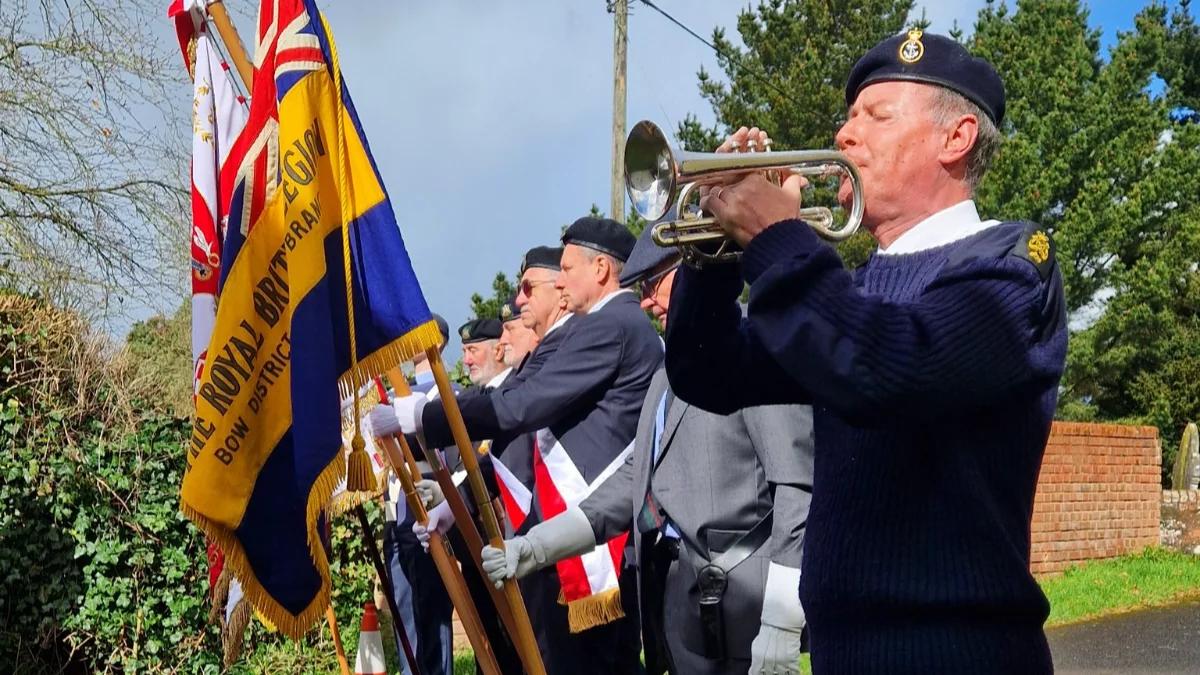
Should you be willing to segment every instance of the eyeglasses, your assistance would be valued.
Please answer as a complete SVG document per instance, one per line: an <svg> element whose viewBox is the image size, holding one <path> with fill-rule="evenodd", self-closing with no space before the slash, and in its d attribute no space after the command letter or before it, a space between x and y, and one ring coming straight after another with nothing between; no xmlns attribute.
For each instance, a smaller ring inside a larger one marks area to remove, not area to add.
<svg viewBox="0 0 1200 675"><path fill-rule="evenodd" d="M531 296L532 292L532 289L538 286L549 283L553 283L553 280L549 280L533 281L525 280L520 283L519 290L526 296Z"/></svg>
<svg viewBox="0 0 1200 675"><path fill-rule="evenodd" d="M681 263L677 262L664 270L645 279L640 282L640 289L642 297L646 298L653 295L659 283L669 274L677 269Z"/></svg>

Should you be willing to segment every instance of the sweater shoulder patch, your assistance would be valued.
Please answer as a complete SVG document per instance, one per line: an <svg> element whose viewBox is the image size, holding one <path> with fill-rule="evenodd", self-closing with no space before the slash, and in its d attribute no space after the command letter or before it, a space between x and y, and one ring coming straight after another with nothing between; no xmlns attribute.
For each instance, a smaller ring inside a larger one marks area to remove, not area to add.
<svg viewBox="0 0 1200 675"><path fill-rule="evenodd" d="M1055 263L1055 247L1054 242L1045 228L1034 223L1026 223L1015 244L1010 251L1009 255L1028 261L1037 269L1042 281L1046 280L1050 275Z"/></svg>

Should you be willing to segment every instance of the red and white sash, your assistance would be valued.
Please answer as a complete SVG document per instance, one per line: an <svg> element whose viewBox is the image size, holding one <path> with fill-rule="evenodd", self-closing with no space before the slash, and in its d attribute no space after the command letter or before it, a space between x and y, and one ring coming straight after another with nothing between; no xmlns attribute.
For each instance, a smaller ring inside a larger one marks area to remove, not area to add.
<svg viewBox="0 0 1200 675"><path fill-rule="evenodd" d="M623 617L618 584L624 547L628 536L626 531L587 553L560 561L556 566L566 605L571 633L576 633ZM543 517L548 519L580 503L619 468L633 448L632 441L590 484L586 481L567 451L548 429L536 433L533 457L535 489Z"/></svg>

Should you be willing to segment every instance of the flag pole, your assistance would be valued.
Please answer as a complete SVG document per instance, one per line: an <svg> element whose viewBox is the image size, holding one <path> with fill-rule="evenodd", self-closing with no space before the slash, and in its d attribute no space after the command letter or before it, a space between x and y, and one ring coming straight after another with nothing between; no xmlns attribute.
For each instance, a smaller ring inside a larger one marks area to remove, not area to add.
<svg viewBox="0 0 1200 675"><path fill-rule="evenodd" d="M535 641L531 649L518 639L521 629L517 621L517 615L507 594L496 588L490 581L482 566L481 552L484 542L475 522L449 472L433 449L422 447L425 456L431 465L434 475L455 518L456 525L465 542L470 555L506 630L512 639L523 666L528 673L543 672L544 667ZM397 397L411 395L411 389L398 368L394 368L385 374ZM413 458L413 453L408 449L407 442L402 435L395 438L404 445L408 459ZM412 475L420 475L413 459ZM520 611L524 614L523 600Z"/></svg>
<svg viewBox="0 0 1200 675"><path fill-rule="evenodd" d="M215 0L207 5L207 12L212 19L243 83L248 94L252 94L253 82L253 66L241 41L222 0Z"/></svg>
<svg viewBox="0 0 1200 675"><path fill-rule="evenodd" d="M335 612L331 601L326 610L326 618L332 636L339 665L342 675L350 675L349 666L339 631Z"/></svg>
<svg viewBox="0 0 1200 675"><path fill-rule="evenodd" d="M395 599L393 578L388 573L376 544L365 509L358 503L354 508L362 531L367 556L375 568L377 574L383 583L386 594L386 600L392 619L393 630L397 641L401 646L412 675L421 675L412 647L408 639L405 626L398 606Z"/></svg>
<svg viewBox="0 0 1200 675"><path fill-rule="evenodd" d="M452 603L459 615L480 667L486 675L502 675L478 614L468 591L460 569L441 534L435 530L430 531L429 552L442 579ZM401 482L408 507L413 513L415 520L422 524L428 524L428 515L416 491L414 477L410 474L408 460L402 453L407 452L407 446L402 438L381 438L380 443L395 473Z"/></svg>
<svg viewBox="0 0 1200 675"><path fill-rule="evenodd" d="M436 382L441 402L465 468L472 493L491 546L504 550L503 537L473 448L438 347L432 347L425 351ZM507 579L504 584L503 590L516 620L516 633L511 636L520 654L537 655L533 663L527 663L526 668L531 675L546 675L527 611L515 579Z"/></svg>

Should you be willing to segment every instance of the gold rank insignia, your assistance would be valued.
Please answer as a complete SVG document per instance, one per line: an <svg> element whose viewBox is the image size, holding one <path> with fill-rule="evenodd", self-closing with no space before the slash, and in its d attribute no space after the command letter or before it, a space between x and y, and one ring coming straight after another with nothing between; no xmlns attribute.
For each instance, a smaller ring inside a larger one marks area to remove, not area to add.
<svg viewBox="0 0 1200 675"><path fill-rule="evenodd" d="M919 61L923 57L925 48L921 40L923 33L920 29L913 29L908 31L907 38L900 46L898 53L899 59L906 64L913 64Z"/></svg>
<svg viewBox="0 0 1200 675"><path fill-rule="evenodd" d="M1044 231L1039 230L1029 237L1027 246L1029 258L1036 264L1042 264L1048 260L1050 255L1050 242L1048 237Z"/></svg>
<svg viewBox="0 0 1200 675"><path fill-rule="evenodd" d="M469 328L470 327L465 327L461 330L460 335L462 340L466 340L470 339L471 334Z"/></svg>

